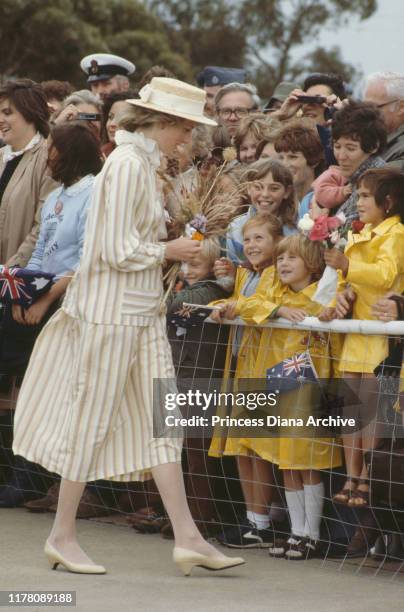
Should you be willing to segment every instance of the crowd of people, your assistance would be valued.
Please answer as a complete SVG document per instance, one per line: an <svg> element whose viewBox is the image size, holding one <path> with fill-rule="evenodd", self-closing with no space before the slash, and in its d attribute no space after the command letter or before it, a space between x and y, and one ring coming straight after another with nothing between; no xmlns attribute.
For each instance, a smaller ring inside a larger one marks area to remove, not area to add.
<svg viewBox="0 0 404 612"><path fill-rule="evenodd" d="M205 90L204 118L197 122L182 112L181 132L169 122L179 109L159 113L159 132L146 112L160 95L162 107L175 109L175 96L189 95L189 108L198 101L194 90L181 94L175 75L163 67L153 66L132 89L129 80L136 68L130 61L106 54L94 54L82 60L88 89L77 90L67 81L34 82L28 78L11 80L0 86L0 263L13 270L17 268L52 276L52 286L29 305L3 301L0 335L0 383L3 396L22 384L33 351L19 402L37 404L36 413L19 416L15 455L3 449L3 486L0 492L0 507L26 506L30 511L55 511L61 491L58 476L91 484L79 492L78 516L97 516L114 509L128 513L128 522L140 531L179 537L168 492L163 495L162 474L154 474L155 486L148 468L162 462L178 462L178 447L152 450L147 464L139 432L130 441L137 449L135 470L117 434L130 413L130 401L138 404L145 376L165 377L164 350L172 354L179 389L190 379L220 379L235 391L248 378L266 380L272 368L304 353L318 379L342 379L357 392L366 411L362 426L353 434L315 437L285 430L277 437L251 437L214 431L212 437L186 437L181 457L190 512L202 531L232 548L266 548L271 556L297 560L330 554L330 541L342 544L333 553L354 556L365 555L385 531L375 509L381 501L373 489L368 456L383 444L380 422L380 382L387 371L400 380L403 348L399 336L307 332L293 327L310 315L326 322L345 318L388 322L404 319L404 75L386 72L369 75L356 96L338 74L309 74L303 83L274 83L273 97L264 103L242 69L208 66L196 77L200 90ZM85 339L87 349L79 349L80 384L91 389L85 400L93 411L81 414L79 420L98 419L100 426L90 433L72 426L83 451L65 467L64 428L60 414L41 407L41 388L50 372L40 372L40 360L50 355L59 373L52 385L52 403L63 404L69 382L60 377L70 369L71 354L63 349L64 334ZM200 231L202 239L185 248L179 227L190 197L205 180L211 187L206 194L233 208L225 230L209 237L189 219L184 232ZM188 313L184 303L214 306L212 322L183 328L175 319ZM111 380L126 376L121 359L136 360L139 371L119 408ZM307 228L320 225L344 229L344 247L311 238ZM141 151L140 162L158 173L157 187L144 175L135 175L126 155L131 147ZM109 339L109 358L98 359L101 343L91 326L115 325L120 334ZM113 425L101 470L84 451L86 443L94 448ZM336 294L326 302L315 299L327 270L336 270ZM154 277L170 270L170 259L182 261L172 282L166 280L164 306ZM165 310L169 347L164 344L162 328L148 327L151 307L154 313ZM138 199L138 210L115 212L111 203L122 201L122 190L129 202ZM62 562L55 550L57 524L46 553L52 562ZM289 329L259 327L279 317L290 322ZM397 416L404 407L398 390L390 404ZM108 301L110 293L125 301L121 312ZM297 409L290 400L281 416L295 417ZM107 426L97 405L110 404ZM82 320L88 325L79 332L68 320ZM63 445L51 459L47 450ZM139 338L138 329L148 329L148 337ZM226 324L239 316L244 325ZM148 480L141 490L134 480ZM171 257L164 251L173 239ZM162 156L150 143L157 140ZM106 484L109 477L124 483ZM79 555L76 562L90 563ZM141 241L146 231L150 242ZM212 554L201 547L200 555Z"/></svg>

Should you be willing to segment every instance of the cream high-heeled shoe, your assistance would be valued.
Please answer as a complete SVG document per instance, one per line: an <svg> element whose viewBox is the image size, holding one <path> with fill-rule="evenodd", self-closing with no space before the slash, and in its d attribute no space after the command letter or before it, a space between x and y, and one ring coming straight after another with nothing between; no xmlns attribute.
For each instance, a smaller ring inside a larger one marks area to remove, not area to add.
<svg viewBox="0 0 404 612"><path fill-rule="evenodd" d="M49 562L52 569L55 570L59 564L64 566L69 572L87 574L105 574L106 570L103 566L99 565L92 565L75 563L71 562L66 559L50 544L47 541L44 548L44 552Z"/></svg>
<svg viewBox="0 0 404 612"><path fill-rule="evenodd" d="M185 576L190 576L193 567L201 567L208 570L217 571L227 569L241 565L245 563L244 559L240 557L214 557L201 554L191 550L175 547L173 553L173 560L183 572Z"/></svg>

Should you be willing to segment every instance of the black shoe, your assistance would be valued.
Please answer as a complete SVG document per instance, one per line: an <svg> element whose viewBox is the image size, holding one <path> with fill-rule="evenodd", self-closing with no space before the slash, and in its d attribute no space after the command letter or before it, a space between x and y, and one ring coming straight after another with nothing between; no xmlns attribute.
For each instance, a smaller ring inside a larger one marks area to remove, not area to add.
<svg viewBox="0 0 404 612"><path fill-rule="evenodd" d="M287 540L276 540L273 547L268 552L271 557L280 558L286 558L290 560L302 560L306 558L308 552L306 546L308 541L306 538L292 534Z"/></svg>
<svg viewBox="0 0 404 612"><path fill-rule="evenodd" d="M222 544L228 547L235 548L272 548L275 538L274 530L270 527L266 529L258 530L254 524L248 521L246 523L237 527L233 527L216 536L216 539Z"/></svg>

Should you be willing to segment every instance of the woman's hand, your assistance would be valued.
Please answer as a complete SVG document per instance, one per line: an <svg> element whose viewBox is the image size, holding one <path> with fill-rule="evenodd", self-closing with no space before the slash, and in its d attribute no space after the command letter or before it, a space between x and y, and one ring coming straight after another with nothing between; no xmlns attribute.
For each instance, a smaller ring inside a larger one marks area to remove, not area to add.
<svg viewBox="0 0 404 612"><path fill-rule="evenodd" d="M78 108L72 104L70 104L65 108L64 108L58 116L53 120L55 124L59 124L67 121L71 121L75 119L77 116L79 112Z"/></svg>
<svg viewBox="0 0 404 612"><path fill-rule="evenodd" d="M349 288L337 294L336 299L336 318L343 319L351 313L353 305L356 299L356 293L351 289Z"/></svg>
<svg viewBox="0 0 404 612"><path fill-rule="evenodd" d="M276 317L281 317L286 319L292 322L300 322L304 320L308 315L303 309L286 307L287 306L282 306L278 308L276 313Z"/></svg>
<svg viewBox="0 0 404 612"><path fill-rule="evenodd" d="M14 320L18 323L25 326L26 322L24 316L24 310L21 305L17 304L12 304L12 316Z"/></svg>
<svg viewBox="0 0 404 612"><path fill-rule="evenodd" d="M336 309L332 307L327 307L322 310L318 316L319 321L327 322L333 320L337 317L336 313Z"/></svg>
<svg viewBox="0 0 404 612"><path fill-rule="evenodd" d="M40 298L25 311L25 323L28 325L35 325L40 323L47 312L50 306L51 302L50 302L47 294Z"/></svg>
<svg viewBox="0 0 404 612"><path fill-rule="evenodd" d="M336 248L326 249L324 252L324 259L326 264L331 267L337 270L341 270L345 277L347 273L349 266L349 260L340 250Z"/></svg>
<svg viewBox="0 0 404 612"><path fill-rule="evenodd" d="M306 95L305 92L300 89L294 89L284 102L278 110L271 113L271 117L277 117L281 120L285 120L294 117L303 104L299 101L298 97Z"/></svg>
<svg viewBox="0 0 404 612"><path fill-rule="evenodd" d="M236 268L234 264L228 259L223 257L215 261L213 269L214 274L216 278L229 277L234 277L236 273Z"/></svg>
<svg viewBox="0 0 404 612"><path fill-rule="evenodd" d="M385 296L376 302L372 307L372 314L380 320L386 322L392 321L398 319L398 307L395 301L388 298Z"/></svg>
<svg viewBox="0 0 404 612"><path fill-rule="evenodd" d="M189 261L196 257L200 254L201 248L201 244L199 241L184 237L181 237L174 240L170 241L166 243L166 248L165 255L166 259L176 261Z"/></svg>

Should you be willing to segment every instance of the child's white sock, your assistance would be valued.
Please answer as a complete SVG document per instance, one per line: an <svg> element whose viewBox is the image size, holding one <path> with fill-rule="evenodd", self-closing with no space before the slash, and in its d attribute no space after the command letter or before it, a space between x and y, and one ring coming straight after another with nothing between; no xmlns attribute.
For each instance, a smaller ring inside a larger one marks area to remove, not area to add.
<svg viewBox="0 0 404 612"><path fill-rule="evenodd" d="M253 522L253 518L254 514L252 511L248 511L248 509L246 513L247 517L247 520L251 523Z"/></svg>
<svg viewBox="0 0 404 612"><path fill-rule="evenodd" d="M260 530L265 529L269 527L270 522L269 518L267 514L259 514L251 511L247 511L247 519L256 526L258 530Z"/></svg>
<svg viewBox="0 0 404 612"><path fill-rule="evenodd" d="M266 529L270 526L270 522L268 514L261 514L253 512L253 521L255 524L258 530Z"/></svg>
<svg viewBox="0 0 404 612"><path fill-rule="evenodd" d="M302 490L286 491L285 492L286 499L290 517L291 525L293 534L303 537L304 536L305 520L305 494L303 488Z"/></svg>
<svg viewBox="0 0 404 612"><path fill-rule="evenodd" d="M322 482L315 485L304 485L305 513L304 535L314 540L319 540L320 536L320 527L324 501L324 483Z"/></svg>

